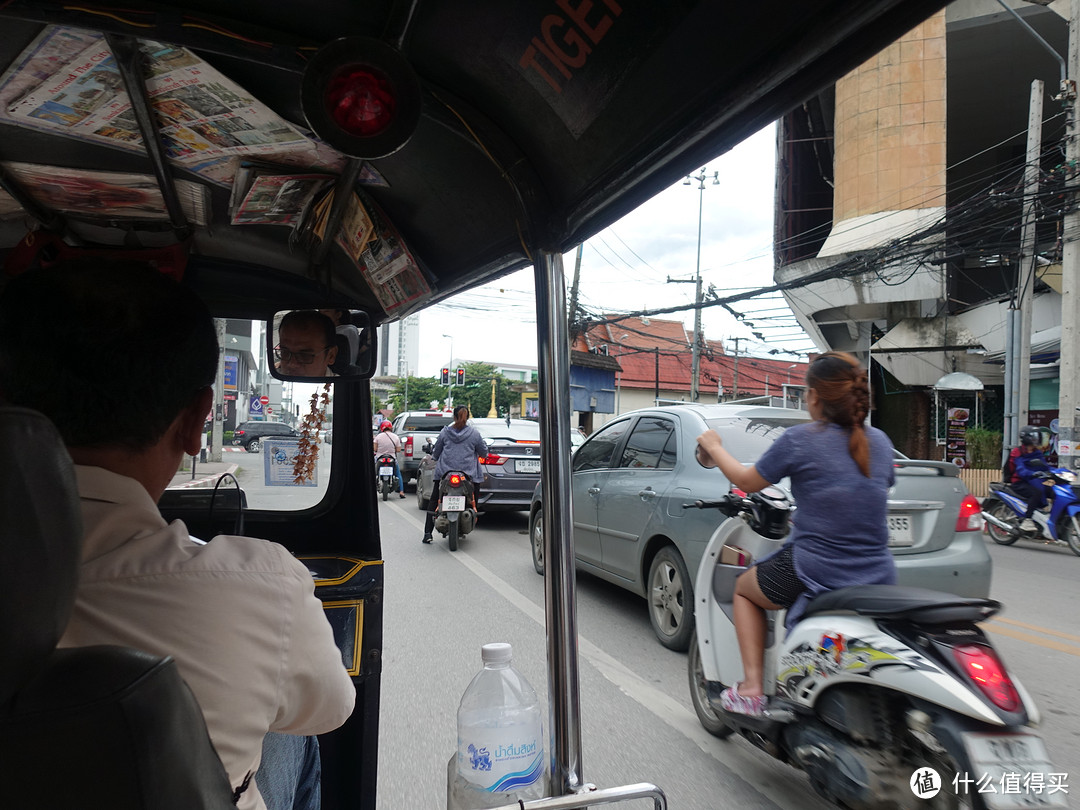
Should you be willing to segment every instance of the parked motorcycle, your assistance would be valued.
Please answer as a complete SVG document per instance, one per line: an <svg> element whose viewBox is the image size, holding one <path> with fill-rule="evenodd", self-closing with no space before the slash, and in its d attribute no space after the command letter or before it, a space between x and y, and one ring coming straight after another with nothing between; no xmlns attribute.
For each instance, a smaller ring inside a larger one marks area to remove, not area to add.
<svg viewBox="0 0 1080 810"><path fill-rule="evenodd" d="M397 461L395 455L389 454L382 454L376 458L377 474L377 489L381 493L383 502L387 500L390 493L397 489Z"/></svg>
<svg viewBox="0 0 1080 810"><path fill-rule="evenodd" d="M445 474L440 481L440 496L435 515L434 524L435 529L447 538L450 550L457 551L459 539L472 531L475 526L477 512L472 482L463 472L452 471Z"/></svg>
<svg viewBox="0 0 1080 810"><path fill-rule="evenodd" d="M920 588L876 585L841 588L812 599L802 619L784 636L784 611L768 612L764 684L770 697L763 717L729 713L721 707L720 691L739 682L743 674L732 616L735 581L751 562L782 546L792 505L784 492L773 486L752 495L684 505L717 509L729 517L712 535L695 580L696 637L691 642L688 673L692 702L703 727L720 738L737 732L762 751L805 771L816 791L830 802L847 808L986 807L976 781L991 780L999 793L1008 773L1041 774L1048 785L1053 768L1042 740L1029 729L1039 721L1038 710L1022 686L1008 671L977 623L995 614L1002 605L989 599L966 598ZM1038 796L1041 802L1061 799L1049 793Z"/></svg>
<svg viewBox="0 0 1080 810"><path fill-rule="evenodd" d="M1036 511L1031 518L1037 525L1036 531L1025 531L1020 528L1020 523L1027 507L1027 499L1014 492L1008 483L992 483L989 488L990 493L982 505L982 516L987 522L987 531L994 542L1003 545L1011 545L1020 539L1040 541L1047 543L1066 546L1075 554L1080 556L1080 494L1077 490L1076 474L1065 468L1052 468L1038 477L1052 481L1052 499L1048 511Z"/></svg>

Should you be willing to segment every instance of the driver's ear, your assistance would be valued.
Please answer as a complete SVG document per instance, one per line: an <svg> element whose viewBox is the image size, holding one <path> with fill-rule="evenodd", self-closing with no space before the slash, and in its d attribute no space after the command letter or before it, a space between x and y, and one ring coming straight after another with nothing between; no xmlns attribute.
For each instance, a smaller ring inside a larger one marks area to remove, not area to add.
<svg viewBox="0 0 1080 810"><path fill-rule="evenodd" d="M326 357L327 358L326 365L331 367L335 363L338 351L337 345L334 345L327 350Z"/></svg>
<svg viewBox="0 0 1080 810"><path fill-rule="evenodd" d="M180 427L179 436L185 453L190 456L197 455L202 447L202 436L206 418L213 404L213 389L208 386L197 393L190 404L180 415Z"/></svg>

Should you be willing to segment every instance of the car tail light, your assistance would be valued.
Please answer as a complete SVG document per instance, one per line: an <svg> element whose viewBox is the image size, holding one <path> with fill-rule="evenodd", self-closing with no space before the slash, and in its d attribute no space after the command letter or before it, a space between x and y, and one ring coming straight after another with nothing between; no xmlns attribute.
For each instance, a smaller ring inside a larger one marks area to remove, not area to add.
<svg viewBox="0 0 1080 810"><path fill-rule="evenodd" d="M457 474L450 474L449 481L451 486L460 486L462 482L462 477Z"/></svg>
<svg viewBox="0 0 1080 810"><path fill-rule="evenodd" d="M504 463L509 458L493 453L489 453L487 456L480 459L480 463L484 465L499 465Z"/></svg>
<svg viewBox="0 0 1080 810"><path fill-rule="evenodd" d="M240 436L244 435L246 431L242 429L239 429L234 431L234 437L236 436Z"/></svg>
<svg viewBox="0 0 1080 810"><path fill-rule="evenodd" d="M411 458L413 455L413 436L407 436L403 444L405 457L406 456Z"/></svg>
<svg viewBox="0 0 1080 810"><path fill-rule="evenodd" d="M1020 707L1020 698L1004 666L992 648L984 645L971 644L953 647L953 653L963 672L995 706L1005 711L1014 712Z"/></svg>
<svg viewBox="0 0 1080 810"><path fill-rule="evenodd" d="M983 520L981 516L981 507L978 500L974 496L969 494L963 500L960 507L958 519L956 525L956 532L975 531L981 531L983 526Z"/></svg>

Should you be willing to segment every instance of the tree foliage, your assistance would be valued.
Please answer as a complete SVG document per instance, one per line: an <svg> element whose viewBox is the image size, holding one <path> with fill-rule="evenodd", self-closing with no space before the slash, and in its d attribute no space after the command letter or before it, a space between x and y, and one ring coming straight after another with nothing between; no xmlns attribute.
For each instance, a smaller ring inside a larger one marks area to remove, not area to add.
<svg viewBox="0 0 1080 810"><path fill-rule="evenodd" d="M446 397L447 388L439 383L437 379L424 377L399 377L389 393L389 403L396 414L408 410L425 410L429 408L432 401L438 401L440 409ZM408 395L406 401L406 386Z"/></svg>
<svg viewBox="0 0 1080 810"><path fill-rule="evenodd" d="M464 385L442 386L436 378L408 377L408 403L405 398L406 378L398 378L389 394L389 403L396 413L408 410L423 410L429 408L432 401L437 401L440 408L444 406L448 393L448 388L452 388L454 404L467 404L474 417L486 417L490 411L492 394L492 380L495 380L495 402L499 417L505 417L509 412L511 405L517 402L519 395L510 390L513 383L497 372L493 366L483 363L469 363L464 365Z"/></svg>
<svg viewBox="0 0 1080 810"><path fill-rule="evenodd" d="M454 395L455 404L468 404L473 417L486 417L491 409L492 397L492 381L495 380L495 404L499 418L508 415L511 404L515 402L518 396L509 389L514 384L497 372L493 366L483 363L469 363L464 366L465 376L464 390L455 386Z"/></svg>

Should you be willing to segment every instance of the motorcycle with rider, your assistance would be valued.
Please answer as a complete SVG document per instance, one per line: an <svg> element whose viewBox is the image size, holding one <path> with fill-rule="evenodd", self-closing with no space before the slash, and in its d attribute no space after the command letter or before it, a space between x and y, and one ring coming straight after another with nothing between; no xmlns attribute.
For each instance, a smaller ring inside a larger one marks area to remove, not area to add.
<svg viewBox="0 0 1080 810"><path fill-rule="evenodd" d="M698 439L698 459L705 467L717 466L738 493L684 506L718 509L725 517L708 544L695 580L695 633L688 656L688 679L694 710L705 729L719 738L738 733L763 752L805 771L818 794L846 808L997 807L970 785L982 775L999 785L1013 773L1051 775L1054 769L1041 738L1031 730L1039 723L1039 710L978 625L1002 609L996 601L896 585L886 527L887 497L894 480L891 445L883 433L865 425L869 400L866 375L852 356L829 352L809 364L806 399L813 422L787 429L756 463L746 467L725 450L718 434L709 430ZM793 502L775 483L789 479L799 516L792 525ZM1040 806L1067 806L1062 797L1046 794ZM858 495L859 509L842 510L835 506Z"/></svg>
<svg viewBox="0 0 1080 810"><path fill-rule="evenodd" d="M1020 446L1012 449L1003 469L1003 482L990 484L988 497L983 500L982 511L990 538L1000 545L1011 545L1021 539L1066 546L1080 557L1080 494L1077 489L1076 474L1067 468L1052 467L1047 461L1040 447L1042 436L1040 428L1028 425L1019 432Z"/></svg>
<svg viewBox="0 0 1080 810"><path fill-rule="evenodd" d="M431 544L433 537L432 532L436 530L446 537L451 551L457 551L459 539L474 529L477 515L476 500L477 488L484 474L479 460L487 456L487 446L477 429L468 424L470 413L468 406L459 405L453 409L454 421L442 429L430 454L434 460L433 485L422 540L423 544Z"/></svg>

